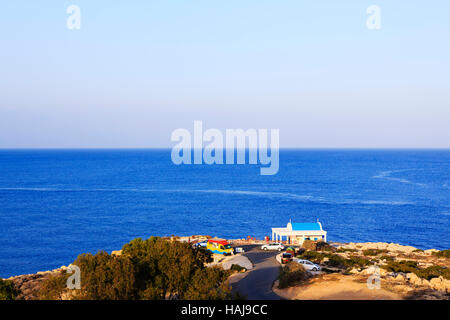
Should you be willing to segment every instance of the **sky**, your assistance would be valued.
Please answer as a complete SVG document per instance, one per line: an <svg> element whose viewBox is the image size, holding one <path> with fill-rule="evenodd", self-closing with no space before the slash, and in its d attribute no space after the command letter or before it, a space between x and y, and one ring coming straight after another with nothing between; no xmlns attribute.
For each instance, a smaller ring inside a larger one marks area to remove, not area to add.
<svg viewBox="0 0 450 320"><path fill-rule="evenodd" d="M303 0L164 0L130 1L54 0L28 1L2 1L0 8L0 148L172 148L171 133L178 128L193 130L193 121L201 120L205 129L280 129L280 147L311 148L450 148L450 1L427 1ZM80 7L80 29L67 29L67 9L71 4ZM367 7L377 5L380 9L380 30L369 29L366 24L368 18Z"/></svg>

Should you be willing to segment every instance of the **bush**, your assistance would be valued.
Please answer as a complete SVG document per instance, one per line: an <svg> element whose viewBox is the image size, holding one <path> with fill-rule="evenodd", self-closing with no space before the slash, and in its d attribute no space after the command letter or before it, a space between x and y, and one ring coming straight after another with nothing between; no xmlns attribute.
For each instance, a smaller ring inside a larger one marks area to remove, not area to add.
<svg viewBox="0 0 450 320"><path fill-rule="evenodd" d="M348 259L346 259L346 266L349 267L353 267L355 266L362 267L370 265L374 264L373 263L373 262L367 259L358 257L351 257Z"/></svg>
<svg viewBox="0 0 450 320"><path fill-rule="evenodd" d="M64 294L68 292L67 285L67 280L70 275L62 271L60 273L51 276L41 284L38 295L41 300L61 300Z"/></svg>
<svg viewBox="0 0 450 320"><path fill-rule="evenodd" d="M334 255L328 258L330 259L325 263L330 267L343 268L346 266L345 261L346 259L338 255Z"/></svg>
<svg viewBox="0 0 450 320"><path fill-rule="evenodd" d="M232 271L240 272L242 271L246 271L246 268L241 266L237 264L233 264L230 269Z"/></svg>
<svg viewBox="0 0 450 320"><path fill-rule="evenodd" d="M328 256L327 254L322 253L315 251L306 251L296 257L306 260L309 260L313 262L320 263L324 258Z"/></svg>
<svg viewBox="0 0 450 320"><path fill-rule="evenodd" d="M391 262L395 260L394 257L386 255L382 255L384 256L380 256L379 259L382 260L386 260L387 262Z"/></svg>
<svg viewBox="0 0 450 320"><path fill-rule="evenodd" d="M19 293L16 289L12 281L0 279L0 300L15 300L15 299Z"/></svg>
<svg viewBox="0 0 450 320"><path fill-rule="evenodd" d="M439 252L433 252L432 254L438 257L450 258L450 249L446 249L448 250L437 251Z"/></svg>
<svg viewBox="0 0 450 320"><path fill-rule="evenodd" d="M308 279L309 275L303 266L296 262L291 261L286 264L284 268L280 268L279 281L279 288L281 289L296 285L303 281Z"/></svg>
<svg viewBox="0 0 450 320"><path fill-rule="evenodd" d="M419 269L417 265L417 262L413 261L397 261L399 262L393 261L391 261L381 267L385 269L388 271L398 273L400 272L405 273L413 273Z"/></svg>
<svg viewBox="0 0 450 320"><path fill-rule="evenodd" d="M337 249L326 242L322 241L319 241L317 244L317 248L315 248L319 251L322 251L335 252L336 250Z"/></svg>
<svg viewBox="0 0 450 320"><path fill-rule="evenodd" d="M364 256L375 256L383 253L387 253L389 251L382 249L366 249L368 250L364 250L363 253Z"/></svg>
<svg viewBox="0 0 450 320"><path fill-rule="evenodd" d="M346 268L362 267L373 264L371 261L363 258L357 257L353 257L347 258L347 259L338 255L331 255L326 263L329 267Z"/></svg>
<svg viewBox="0 0 450 320"><path fill-rule="evenodd" d="M445 278L446 279L450 280L450 270L446 268L439 266L431 266L426 268L418 270L414 272L418 277L423 278L427 280L441 276Z"/></svg>
<svg viewBox="0 0 450 320"><path fill-rule="evenodd" d="M400 261L398 262L391 262L386 265L382 267L389 271L397 273L401 272L404 273L414 273L419 277L428 280L441 276L445 278L450 280L450 270L447 268L439 266L432 266L422 269L420 269L415 261Z"/></svg>
<svg viewBox="0 0 450 320"><path fill-rule="evenodd" d="M79 256L73 264L79 267L81 271L81 279L82 287L79 298L90 300L127 300L136 298L135 285L135 267L129 257L125 256L112 256L105 252L100 252L95 255L89 254L83 254Z"/></svg>
<svg viewBox="0 0 450 320"><path fill-rule="evenodd" d="M352 252L356 252L359 250L353 249L340 247L340 248L335 251L338 253Z"/></svg>
<svg viewBox="0 0 450 320"><path fill-rule="evenodd" d="M116 300L133 299L136 297L135 286L135 269L130 259L125 256L112 256L105 252L101 251L95 255L89 254L83 254L78 257L73 264L79 267L81 272L81 290L71 290L67 289L67 280L70 275L64 272L51 277L43 282L39 294L40 299L51 300L58 300L65 296L82 300Z"/></svg>
<svg viewBox="0 0 450 320"><path fill-rule="evenodd" d="M228 272L219 267L207 268L197 269L190 282L189 286L186 291L182 296L183 299L192 300L221 300L231 298L230 291L227 281L230 272Z"/></svg>

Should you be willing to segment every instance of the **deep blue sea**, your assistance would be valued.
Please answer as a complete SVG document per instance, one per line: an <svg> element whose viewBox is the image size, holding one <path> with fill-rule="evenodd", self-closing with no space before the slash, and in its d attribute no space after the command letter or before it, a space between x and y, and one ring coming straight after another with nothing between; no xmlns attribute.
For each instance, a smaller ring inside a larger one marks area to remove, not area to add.
<svg viewBox="0 0 450 320"><path fill-rule="evenodd" d="M172 165L169 150L4 150L0 153L0 277L43 271L71 263L79 253L118 250L125 243L136 237L203 234L222 237L239 238L250 236L260 238L271 234L271 227L284 227L290 218L295 222L314 222L319 218L331 241L375 241L392 242L424 248L450 249L449 227L450 217L450 150L281 150L280 155L280 169L278 175L261 177L258 165Z"/></svg>

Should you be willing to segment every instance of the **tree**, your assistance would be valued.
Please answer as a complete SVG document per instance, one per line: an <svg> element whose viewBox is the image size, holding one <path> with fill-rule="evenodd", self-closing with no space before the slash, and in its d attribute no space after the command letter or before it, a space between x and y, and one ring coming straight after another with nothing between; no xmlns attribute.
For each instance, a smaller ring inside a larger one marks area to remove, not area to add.
<svg viewBox="0 0 450 320"><path fill-rule="evenodd" d="M230 273L218 267L212 267L210 268L198 269L195 273L187 290L183 297L184 299L191 300L222 300L231 298L231 291L227 279Z"/></svg>
<svg viewBox="0 0 450 320"><path fill-rule="evenodd" d="M144 241L140 237L123 246L122 254L130 257L137 269L137 281L140 293L140 298L147 299L183 298L184 294L190 285L192 279L198 270L206 269L205 264L212 261L211 252L198 248L194 248L189 244L176 241L172 242L156 237L152 237Z"/></svg>
<svg viewBox="0 0 450 320"><path fill-rule="evenodd" d="M98 300L116 300L131 299L135 298L135 269L130 259L125 256L112 256L102 250L95 255L89 254L83 254L79 256L73 264L79 267L81 271L81 290L79 294L79 299Z"/></svg>

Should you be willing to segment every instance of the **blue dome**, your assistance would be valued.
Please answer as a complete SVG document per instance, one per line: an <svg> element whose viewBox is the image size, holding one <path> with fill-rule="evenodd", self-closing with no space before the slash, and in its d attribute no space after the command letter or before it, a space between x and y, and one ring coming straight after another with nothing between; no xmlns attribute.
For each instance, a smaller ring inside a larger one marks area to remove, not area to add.
<svg viewBox="0 0 450 320"><path fill-rule="evenodd" d="M292 230L295 231L320 231L322 230L321 225L320 223L292 223Z"/></svg>

